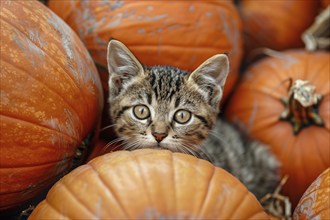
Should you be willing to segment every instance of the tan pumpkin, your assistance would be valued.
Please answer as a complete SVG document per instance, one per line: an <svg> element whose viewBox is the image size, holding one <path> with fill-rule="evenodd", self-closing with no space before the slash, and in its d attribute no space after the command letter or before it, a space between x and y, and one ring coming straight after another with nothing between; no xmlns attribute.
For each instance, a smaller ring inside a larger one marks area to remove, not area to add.
<svg viewBox="0 0 330 220"><path fill-rule="evenodd" d="M242 49L241 20L235 7L231 1L173 1L169 2L161 1L90 1L86 2L77 0L71 1L64 1L50 0L48 3L49 7L71 26L75 30L86 45L97 64L106 67L106 51L108 42L112 38L118 39L127 45L141 62L146 65L172 65L188 71L192 71L208 58L215 54L227 52L231 61L231 70L225 86L224 97L229 94L237 78L242 55ZM106 92L108 74L106 70L101 75Z"/></svg>
<svg viewBox="0 0 330 220"><path fill-rule="evenodd" d="M303 195L298 204L294 212L293 217L294 220L322 219L330 219L330 168L328 168L320 174L308 188Z"/></svg>
<svg viewBox="0 0 330 220"><path fill-rule="evenodd" d="M247 54L254 49L264 47L278 50L282 50L300 47L303 47L303 43L301 39L301 35L313 22L315 17L319 12L319 1L315 0L269 0L264 2L253 0L240 0L238 7L243 21L244 41Z"/></svg>
<svg viewBox="0 0 330 220"><path fill-rule="evenodd" d="M245 72L241 82L231 99L226 110L226 117L231 121L240 125L253 137L269 145L282 164L282 174L290 177L283 189L285 195L289 195L294 207L306 189L319 174L330 165L330 113L329 109L330 103L330 80L329 76L330 64L330 54L326 52L308 52L301 50L294 50L281 53L272 51L272 56L264 59L254 64Z"/></svg>
<svg viewBox="0 0 330 220"><path fill-rule="evenodd" d="M88 52L76 34L54 13L42 4L36 1L1 1L1 10L0 14L1 24L1 54L0 63L1 75L0 86L1 90L0 117L0 151L0 211L16 206L39 194L53 183L71 167L78 148L86 138L92 136L96 129L103 104L102 89L98 73Z"/></svg>
<svg viewBox="0 0 330 220"><path fill-rule="evenodd" d="M210 163L182 153L173 153L167 150L142 149L133 151L119 151L98 157L86 164L77 168L55 184L48 194L45 200L38 205L29 218L29 220L38 219L60 219L64 218L75 219L92 219L96 218L103 219L268 219L268 217L255 197L234 177L222 169L215 167Z"/></svg>

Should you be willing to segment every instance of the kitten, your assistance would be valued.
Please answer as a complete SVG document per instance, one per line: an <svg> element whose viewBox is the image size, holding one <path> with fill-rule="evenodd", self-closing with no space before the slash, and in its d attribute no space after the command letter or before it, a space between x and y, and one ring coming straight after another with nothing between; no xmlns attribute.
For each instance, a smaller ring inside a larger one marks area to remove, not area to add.
<svg viewBox="0 0 330 220"><path fill-rule="evenodd" d="M238 131L217 117L219 112L219 103L221 99L225 82L229 69L229 62L227 56L223 54L215 55L207 60L191 73L169 66L160 66L148 67L141 64L123 43L112 39L109 44L107 57L109 74L109 93L110 115L115 126L115 130L119 137L117 141L123 141L124 149L151 148L165 149L194 155L201 158L210 160L216 165L226 169L238 178L258 197L272 191L280 178L276 172L278 164L275 158L263 145L253 142L243 145L243 141Z"/></svg>

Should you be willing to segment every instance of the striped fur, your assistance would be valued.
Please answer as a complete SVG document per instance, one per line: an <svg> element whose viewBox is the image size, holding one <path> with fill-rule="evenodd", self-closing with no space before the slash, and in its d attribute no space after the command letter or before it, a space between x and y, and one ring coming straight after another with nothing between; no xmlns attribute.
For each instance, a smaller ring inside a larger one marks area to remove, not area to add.
<svg viewBox="0 0 330 220"><path fill-rule="evenodd" d="M188 83L189 73L173 67L165 66L157 66L153 67L144 67L145 74L137 75L132 81L135 83L130 83L127 88L114 96L110 95L110 104L111 108L110 113L114 123L116 124L115 129L118 135L131 140L128 143L136 142L137 144L130 147L142 147L142 146L166 148L175 151L189 151L188 146L192 149L196 148L208 135L209 131L214 125L217 117L218 109L210 105L200 92ZM147 105L151 112L151 117L145 121L138 120L132 116L132 108L139 104ZM193 115L191 121L186 125L180 125L173 120L173 114L180 109L184 109L190 111ZM151 133L154 127L160 126L160 124L166 124L168 135L161 143L157 143Z"/></svg>

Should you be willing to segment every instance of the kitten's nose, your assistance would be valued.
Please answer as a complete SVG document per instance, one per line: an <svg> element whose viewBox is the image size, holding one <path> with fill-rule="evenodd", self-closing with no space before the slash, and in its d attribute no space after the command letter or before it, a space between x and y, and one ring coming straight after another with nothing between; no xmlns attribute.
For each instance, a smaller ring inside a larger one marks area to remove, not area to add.
<svg viewBox="0 0 330 220"><path fill-rule="evenodd" d="M160 143L168 134L167 133L163 133L153 132L152 134L155 138L158 143Z"/></svg>

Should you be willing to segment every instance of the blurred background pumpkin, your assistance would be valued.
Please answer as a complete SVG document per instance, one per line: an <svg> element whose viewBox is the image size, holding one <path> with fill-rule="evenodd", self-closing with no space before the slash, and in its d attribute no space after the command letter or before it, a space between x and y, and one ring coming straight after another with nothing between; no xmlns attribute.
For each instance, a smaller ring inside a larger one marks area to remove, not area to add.
<svg viewBox="0 0 330 220"><path fill-rule="evenodd" d="M268 51L271 56L251 65L244 75L241 82L231 98L226 110L226 117L232 122L237 124L250 135L268 145L282 163L282 174L290 176L283 190L284 195L289 195L294 208L304 192L316 177L325 169L330 166L330 130L330 81L329 77L330 61L330 52L308 52L301 50L293 50L284 52Z"/></svg>
<svg viewBox="0 0 330 220"><path fill-rule="evenodd" d="M77 168L55 184L48 194L46 199L38 205L29 218L30 220L37 219L60 219L64 218L79 219L92 219L96 218L105 219L267 219L268 217L255 197L234 177L222 169L215 167L210 163L182 153L173 153L167 150L142 149L131 151L119 151L98 157L86 164Z"/></svg>
<svg viewBox="0 0 330 220"><path fill-rule="evenodd" d="M330 4L330 0L321 0L321 4L323 8L325 8L329 6Z"/></svg>
<svg viewBox="0 0 330 220"><path fill-rule="evenodd" d="M322 219L330 219L330 168L328 168L320 174L307 189L301 198L294 212L293 217L294 220Z"/></svg>
<svg viewBox="0 0 330 220"><path fill-rule="evenodd" d="M241 15L243 23L244 41L246 56L255 49L264 47L276 50L281 50L304 47L301 39L301 35L313 22L315 17L320 11L320 2L316 0L268 0L267 3L263 3L257 0L239 0L238 5L239 11Z"/></svg>
<svg viewBox="0 0 330 220"><path fill-rule="evenodd" d="M1 90L0 117L0 144L0 207L1 211L17 206L38 195L68 171L71 167L79 146L87 142L87 137L92 137L97 128L103 104L102 87L95 65L83 44L73 31L56 15L42 4L36 1L1 1L1 35L1 77L0 86Z"/></svg>

